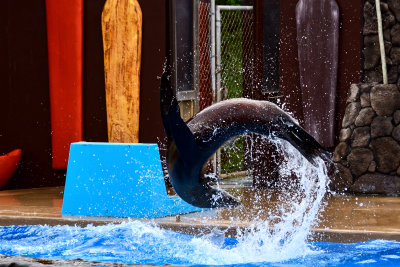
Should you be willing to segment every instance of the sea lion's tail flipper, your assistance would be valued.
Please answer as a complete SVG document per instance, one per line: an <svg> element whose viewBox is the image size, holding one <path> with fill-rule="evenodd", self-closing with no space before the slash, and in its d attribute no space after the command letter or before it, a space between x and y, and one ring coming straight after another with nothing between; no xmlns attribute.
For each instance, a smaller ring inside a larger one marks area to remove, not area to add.
<svg viewBox="0 0 400 267"><path fill-rule="evenodd" d="M296 124L291 124L285 127L284 134L284 138L292 144L306 159L314 165L316 165L315 158L320 157L327 161L330 161L330 156L328 151L316 141L314 137L313 137L303 129L303 128Z"/></svg>
<svg viewBox="0 0 400 267"><path fill-rule="evenodd" d="M169 142L174 142L178 152L181 158L188 161L192 160L197 160L198 151L199 149L195 141L194 137L192 133L186 124L182 119L180 115L180 110L178 102L172 88L170 80L170 75L169 71L165 71L161 77L160 94L160 106L163 124Z"/></svg>

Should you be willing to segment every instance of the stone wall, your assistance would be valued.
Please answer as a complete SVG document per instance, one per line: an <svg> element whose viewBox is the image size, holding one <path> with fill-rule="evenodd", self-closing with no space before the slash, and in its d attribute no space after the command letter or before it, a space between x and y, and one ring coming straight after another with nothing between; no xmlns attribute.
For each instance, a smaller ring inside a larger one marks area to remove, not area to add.
<svg viewBox="0 0 400 267"><path fill-rule="evenodd" d="M365 84L353 84L350 89L345 113L339 138L340 142L334 152L334 159L338 170L337 175L333 177L331 186L334 190L361 193L393 194L400 195L400 59L400 0L381 0L386 59L388 74L389 85L382 85L382 74L375 4L375 0L365 0L363 13L364 21L363 30L364 46L363 50L364 62L364 78Z"/></svg>
<svg viewBox="0 0 400 267"><path fill-rule="evenodd" d="M381 9L383 24L385 47L386 60L387 66L389 83L395 84L400 82L400 4L400 0L383 0L381 3ZM375 5L375 0L366 0L364 4L364 24L363 28L364 46L363 52L364 58L364 82L382 82L382 73L377 26L377 19Z"/></svg>
<svg viewBox="0 0 400 267"><path fill-rule="evenodd" d="M334 153L334 160L337 164L338 172L332 183L333 189L358 193L400 194L400 91L397 85L392 84L386 85L374 83L367 84L355 84L351 85L339 138L340 142L337 146Z"/></svg>

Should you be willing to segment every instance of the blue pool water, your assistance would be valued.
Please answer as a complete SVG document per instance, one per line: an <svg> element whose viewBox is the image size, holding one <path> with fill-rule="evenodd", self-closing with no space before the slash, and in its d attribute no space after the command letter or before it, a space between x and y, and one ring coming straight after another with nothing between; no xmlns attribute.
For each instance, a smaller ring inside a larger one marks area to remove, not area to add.
<svg viewBox="0 0 400 267"><path fill-rule="evenodd" d="M288 192L282 192L266 206L262 206L268 217L263 219L255 213L249 227L244 231L239 230L236 239L225 238L225 233L214 229L208 234L198 237L161 229L153 224L136 221L100 226L77 227L65 226L18 226L0 227L0 254L15 256L25 256L43 258L70 259L83 259L89 261L103 261L139 264L199 266L342 266L400 266L400 242L381 240L350 244L330 243L312 243L306 242L310 229L318 219L318 215L325 205L323 200L329 181L325 164L321 159L316 159L316 165L312 165L299 154L297 150L283 142L282 152L287 160L280 165L279 173L283 181L289 182L283 186ZM294 175L298 178L295 184L290 178ZM256 193L256 201L251 204L258 206ZM233 222L241 218L232 218Z"/></svg>
<svg viewBox="0 0 400 267"><path fill-rule="evenodd" d="M165 264L182 265L263 266L394 266L400 266L400 242L393 241L379 240L357 243L312 243L298 244L298 247L287 249L284 240L275 248L271 248L269 242L263 239L262 234L258 233L248 236L244 235L238 239L225 238L222 232L215 230L210 234L199 237L178 233L161 229L154 224L132 221L120 224L112 224L101 226L76 227L68 226L16 226L0 227L0 254L46 258L73 259L79 258L90 261L97 261L120 262L136 264L152 264L161 265Z"/></svg>

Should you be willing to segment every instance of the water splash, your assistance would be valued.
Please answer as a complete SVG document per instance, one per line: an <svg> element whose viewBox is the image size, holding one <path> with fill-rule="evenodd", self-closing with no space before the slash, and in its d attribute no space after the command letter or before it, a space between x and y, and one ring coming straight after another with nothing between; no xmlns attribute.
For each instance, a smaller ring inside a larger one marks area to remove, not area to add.
<svg viewBox="0 0 400 267"><path fill-rule="evenodd" d="M79 258L90 261L97 261L120 262L136 264L159 264L190 265L281 266L293 265L300 266L352 266L356 264L377 263L387 266L397 266L400 262L400 242L380 240L352 244L328 243L315 243L309 244L307 255L295 257L281 257L282 253L262 238L265 228L261 231L251 231L241 239L237 240L225 238L223 232L216 230L209 234L201 237L196 237L160 229L154 224L133 221L120 224L111 224L97 227L89 226L84 228L67 226L18 226L0 227L0 254L26 256L44 258L75 259ZM279 254L274 256L274 252Z"/></svg>
<svg viewBox="0 0 400 267"><path fill-rule="evenodd" d="M225 238L225 233L217 229L212 230L209 234L197 237L160 229L153 223L144 223L136 221L132 221L120 224L111 224L103 226L89 226L84 228L67 226L22 226L0 227L0 254L39 257L70 259L82 258L86 260L95 260L143 264L222 265L283 262L311 256L316 253L314 248L306 241L312 225L316 220L321 207L328 182L325 165L321 159L317 160L317 166L314 166L301 156L298 151L285 141L277 141L277 145L286 157L280 167L281 185L284 189L278 195L268 197L275 205L255 213L250 226L246 229L237 229L238 233L236 239ZM260 214L269 214L265 218ZM254 206L260 205L255 201Z"/></svg>
<svg viewBox="0 0 400 267"><path fill-rule="evenodd" d="M325 164L322 159L317 159L317 167L311 164L292 146L288 142L280 140L274 141L280 152L284 154L285 158L280 167L279 172L281 180L279 186L281 189L273 196L271 195L267 197L273 204L266 206L259 202L265 201L265 192L259 191L255 191L253 206L261 205L263 209L258 209L258 213L253 214L250 227L244 230L238 229L237 244L230 251L224 250L218 252L219 257L225 259L223 264L234 264L250 262L279 262L308 255L313 253L307 240L312 225L317 222L318 213L324 205L323 200L329 181Z"/></svg>

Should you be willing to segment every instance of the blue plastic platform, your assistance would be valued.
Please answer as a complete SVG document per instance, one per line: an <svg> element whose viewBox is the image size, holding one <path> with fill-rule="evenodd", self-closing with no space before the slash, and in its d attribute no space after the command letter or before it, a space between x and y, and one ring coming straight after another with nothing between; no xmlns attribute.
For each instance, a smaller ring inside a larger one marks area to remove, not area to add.
<svg viewBox="0 0 400 267"><path fill-rule="evenodd" d="M62 215L121 217L149 218L162 217L202 210L185 202L176 196L167 196L159 153L158 144L133 144L80 142L71 144L69 158L62 211Z"/></svg>

